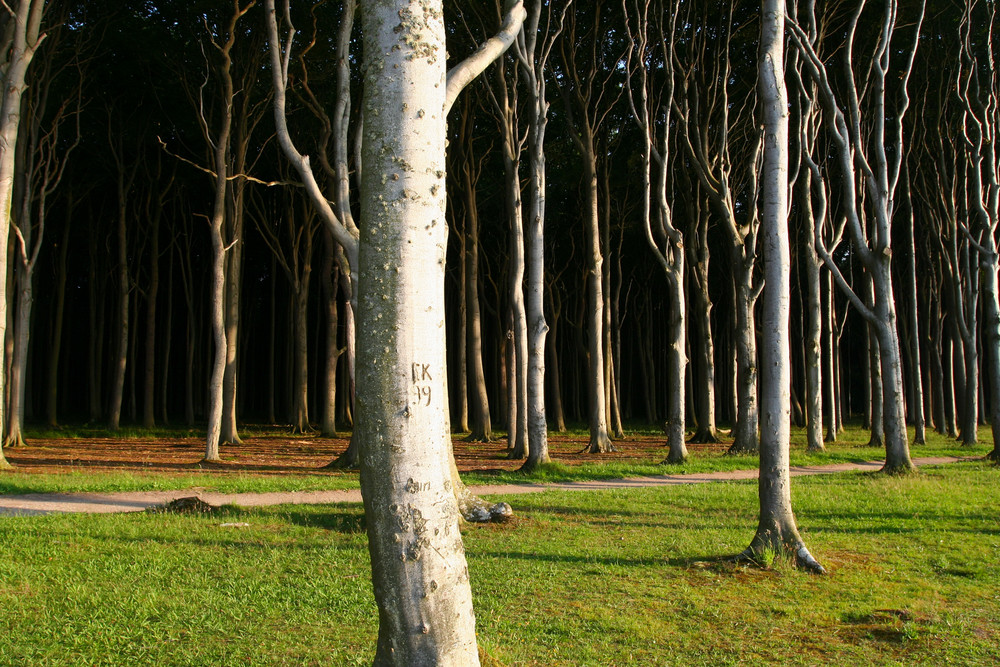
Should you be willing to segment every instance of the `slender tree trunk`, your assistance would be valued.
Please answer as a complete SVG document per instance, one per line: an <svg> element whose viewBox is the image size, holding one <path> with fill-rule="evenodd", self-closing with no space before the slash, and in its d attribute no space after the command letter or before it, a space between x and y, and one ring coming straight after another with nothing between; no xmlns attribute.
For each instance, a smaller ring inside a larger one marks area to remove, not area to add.
<svg viewBox="0 0 1000 667"><path fill-rule="evenodd" d="M561 307L554 305L550 328L546 338L547 372L549 391L549 395L551 399L551 412L556 431L564 434L567 430L565 420L565 412L562 397L562 386L557 341L558 328L561 311Z"/></svg>
<svg viewBox="0 0 1000 667"><path fill-rule="evenodd" d="M336 371L340 353L338 343L339 323L337 298L338 284L338 269L335 260L334 240L329 230L324 230L323 235L324 250L322 270L322 279L323 312L325 316L324 338L325 348L322 385L323 391L323 408L321 412L321 434L327 437L336 437L336 398L337 378Z"/></svg>
<svg viewBox="0 0 1000 667"><path fill-rule="evenodd" d="M527 323L523 285L525 269L524 234L520 191L519 160L513 158L516 127L509 127L505 141L504 167L508 216L510 225L509 264L508 274L511 315L512 335L509 340L512 356L510 391L512 399L508 422L509 458L516 459L526 458L528 453L528 409L527 392L528 358ZM512 115L508 117L511 125L515 120Z"/></svg>
<svg viewBox="0 0 1000 667"><path fill-rule="evenodd" d="M730 454L758 452L759 438L758 376L757 363L756 330L754 308L756 297L753 286L752 265L748 267L741 248L735 245L731 254L735 286L736 311L736 326L735 330L737 414L733 430L734 441L729 450Z"/></svg>
<svg viewBox="0 0 1000 667"><path fill-rule="evenodd" d="M70 230L73 215L74 201L71 190L67 197L67 212L62 236L57 249L57 258L55 284L54 290L55 300L53 318L53 328L49 356L48 376L46 400L46 415L48 426L55 427L58 423L58 396L59 362L61 354L67 275L67 260Z"/></svg>
<svg viewBox="0 0 1000 667"><path fill-rule="evenodd" d="M308 407L308 350L307 346L308 324L308 303L309 281L308 275L303 275L292 288L293 328L292 428L293 433L304 434L310 431Z"/></svg>
<svg viewBox="0 0 1000 667"><path fill-rule="evenodd" d="M468 440L488 442L492 440L492 428L489 401L487 394L482 355L482 331L479 295L479 224L475 192L475 185L470 172L471 166L467 165L463 170L464 184L463 191L467 199L466 208L467 212L465 242L466 313L468 317L468 321L466 330L468 338L466 347L469 365L469 396L471 403L471 431Z"/></svg>
<svg viewBox="0 0 1000 667"><path fill-rule="evenodd" d="M159 238L160 221L162 217L162 197L152 212L150 260L150 284L146 300L146 325L144 351L143 414L143 427L152 428L155 424L155 401L156 331L156 313L157 309L160 279L159 270L159 257L160 253Z"/></svg>
<svg viewBox="0 0 1000 667"><path fill-rule="evenodd" d="M128 191L135 174L134 169L127 188L124 167L120 163L118 177L118 221L117 225L119 301L117 337L118 346L113 368L108 426L111 431L118 431L120 422L128 354L130 308L130 279L128 265L127 230L127 201Z"/></svg>
<svg viewBox="0 0 1000 667"><path fill-rule="evenodd" d="M588 382L589 400L588 417L590 432L589 453L601 453L614 451L608 432L605 381L603 330L604 299L603 282L603 258L600 245L600 220L598 204L598 176L593 137L588 134L583 144L585 150L584 159L584 183L586 192L585 225L587 241L587 257L588 279L586 321L589 364Z"/></svg>
<svg viewBox="0 0 1000 667"><path fill-rule="evenodd" d="M708 246L708 212L699 206L697 212L695 234L687 234L698 240L688 248L691 257L693 284L690 293L693 304L693 315L692 320L694 332L692 343L696 365L700 372L695 385L697 396L695 403L695 419L698 429L690 441L694 443L718 443L715 398L715 348L711 325L712 302L708 291L709 285L708 281L710 256Z"/></svg>
<svg viewBox="0 0 1000 667"><path fill-rule="evenodd" d="M806 392L805 406L807 430L807 451L823 451L823 376L821 370L823 364L822 343L823 331L821 269L822 260L816 254L814 245L815 227L818 223L814 218L811 201L811 173L807 171L803 174L803 194L802 201L804 225L802 235L803 254L801 261L806 273L807 313L804 339Z"/></svg>
<svg viewBox="0 0 1000 667"><path fill-rule="evenodd" d="M226 338L226 362L223 380L223 402L220 441L229 444L243 444L238 432L237 417L237 397L238 381L237 368L239 333L243 243L242 234L242 204L232 213L236 219L231 226L233 231L229 249L226 253L224 307Z"/></svg>
<svg viewBox="0 0 1000 667"><path fill-rule="evenodd" d="M789 465L790 423L790 358L789 343L790 281L790 256L787 223L788 191L788 107L784 84L783 28L784 20L784 0L761 0L761 39L758 62L758 89L763 109L765 141L762 181L761 231L765 273L762 314L761 381L761 403L760 470L758 487L760 510L757 531L744 555L759 560L767 553L791 555L797 565L821 574L825 570L808 551L798 531L791 504Z"/></svg>
<svg viewBox="0 0 1000 667"><path fill-rule="evenodd" d="M837 393L835 342L834 332L836 315L832 276L826 271L822 289L823 325L822 349L824 370L823 374L828 380L823 384L825 403L823 411L826 419L826 442L836 442L839 431L838 410L839 403Z"/></svg>

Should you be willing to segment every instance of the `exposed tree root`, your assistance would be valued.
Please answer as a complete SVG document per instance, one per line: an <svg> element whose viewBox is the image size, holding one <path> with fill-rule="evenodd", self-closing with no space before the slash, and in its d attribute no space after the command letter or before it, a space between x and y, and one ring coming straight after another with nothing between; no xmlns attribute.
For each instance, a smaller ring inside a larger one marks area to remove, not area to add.
<svg viewBox="0 0 1000 667"><path fill-rule="evenodd" d="M728 455L738 455L757 454L759 451L759 444L755 439L751 441L735 441L729 448L726 453Z"/></svg>
<svg viewBox="0 0 1000 667"><path fill-rule="evenodd" d="M880 472L889 475L907 475L915 472L916 468L909 462L890 465L887 461L886 463L880 470Z"/></svg>
<svg viewBox="0 0 1000 667"><path fill-rule="evenodd" d="M522 466L517 470L524 473L531 473L535 471L543 465L551 463L551 459L547 455L544 459L534 458L534 459L529 455Z"/></svg>
<svg viewBox="0 0 1000 667"><path fill-rule="evenodd" d="M352 470L358 469L360 461L359 458L359 449L356 443L356 438L352 435L347 448L343 453L334 460L320 469Z"/></svg>
<svg viewBox="0 0 1000 667"><path fill-rule="evenodd" d="M765 568L771 567L782 556L787 557L793 566L816 574L827 574L826 570L811 554L800 539L793 539L786 541L779 536L769 531L765 531L763 535L759 533L755 536L750 545L742 552L733 557L733 561L739 563L752 563Z"/></svg>
<svg viewBox="0 0 1000 667"><path fill-rule="evenodd" d="M698 429L694 435L688 440L688 444L716 444L720 442L717 431L714 429Z"/></svg>

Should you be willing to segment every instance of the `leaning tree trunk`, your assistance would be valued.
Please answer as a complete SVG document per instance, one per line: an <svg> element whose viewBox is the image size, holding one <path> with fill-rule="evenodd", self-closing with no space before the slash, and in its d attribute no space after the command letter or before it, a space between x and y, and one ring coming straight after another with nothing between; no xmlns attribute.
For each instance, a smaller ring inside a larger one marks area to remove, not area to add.
<svg viewBox="0 0 1000 667"><path fill-rule="evenodd" d="M762 312L761 381L761 405L760 470L758 488L760 506L759 521L755 536L742 556L760 560L768 554L789 554L799 566L822 574L825 570L810 554L799 533L791 506L789 464L790 420L790 357L789 343L790 283L790 256L787 223L788 193L788 107L784 84L783 47L784 0L762 0L761 35L758 68L758 89L763 109L765 136L761 199L761 230L765 277Z"/></svg>

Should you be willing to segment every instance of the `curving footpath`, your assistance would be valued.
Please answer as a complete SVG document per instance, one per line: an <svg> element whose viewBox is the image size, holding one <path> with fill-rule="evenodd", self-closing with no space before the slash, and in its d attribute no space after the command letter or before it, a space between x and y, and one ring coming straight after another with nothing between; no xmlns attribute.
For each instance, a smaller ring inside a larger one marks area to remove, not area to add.
<svg viewBox="0 0 1000 667"><path fill-rule="evenodd" d="M162 506L177 499L195 497L213 506L232 505L247 507L289 504L361 503L360 490L321 491L225 494L196 489L183 490L104 493L55 493L12 495L0 495L0 516L25 516L58 513L111 513L136 512ZM687 484L757 479L758 469L707 473L554 483L536 483L471 486L472 492L478 495L499 496L516 495L554 490L583 491L635 488L651 488ZM881 460L859 463L843 463L814 466L794 466L790 468L791 476L800 476L852 471L876 471L884 464ZM912 459L916 466L952 463L973 459L954 457L927 457Z"/></svg>

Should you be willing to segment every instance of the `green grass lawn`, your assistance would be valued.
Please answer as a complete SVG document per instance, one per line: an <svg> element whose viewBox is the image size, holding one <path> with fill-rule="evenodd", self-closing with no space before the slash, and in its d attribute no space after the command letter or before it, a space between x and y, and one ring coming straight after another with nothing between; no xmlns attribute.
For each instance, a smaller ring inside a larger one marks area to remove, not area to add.
<svg viewBox="0 0 1000 667"><path fill-rule="evenodd" d="M485 665L950 664L993 665L1000 661L1000 518L1000 468L979 461L935 467L902 477L854 473L795 479L792 492L799 524L810 549L830 571L827 576L810 575L781 564L767 570L733 565L718 559L746 547L756 525L756 484L749 482L594 492L555 492L512 498L518 518L506 525L466 527L465 536ZM361 507L282 507L262 509L227 508L207 515L147 514L0 518L0 665L369 665L377 629Z"/></svg>

